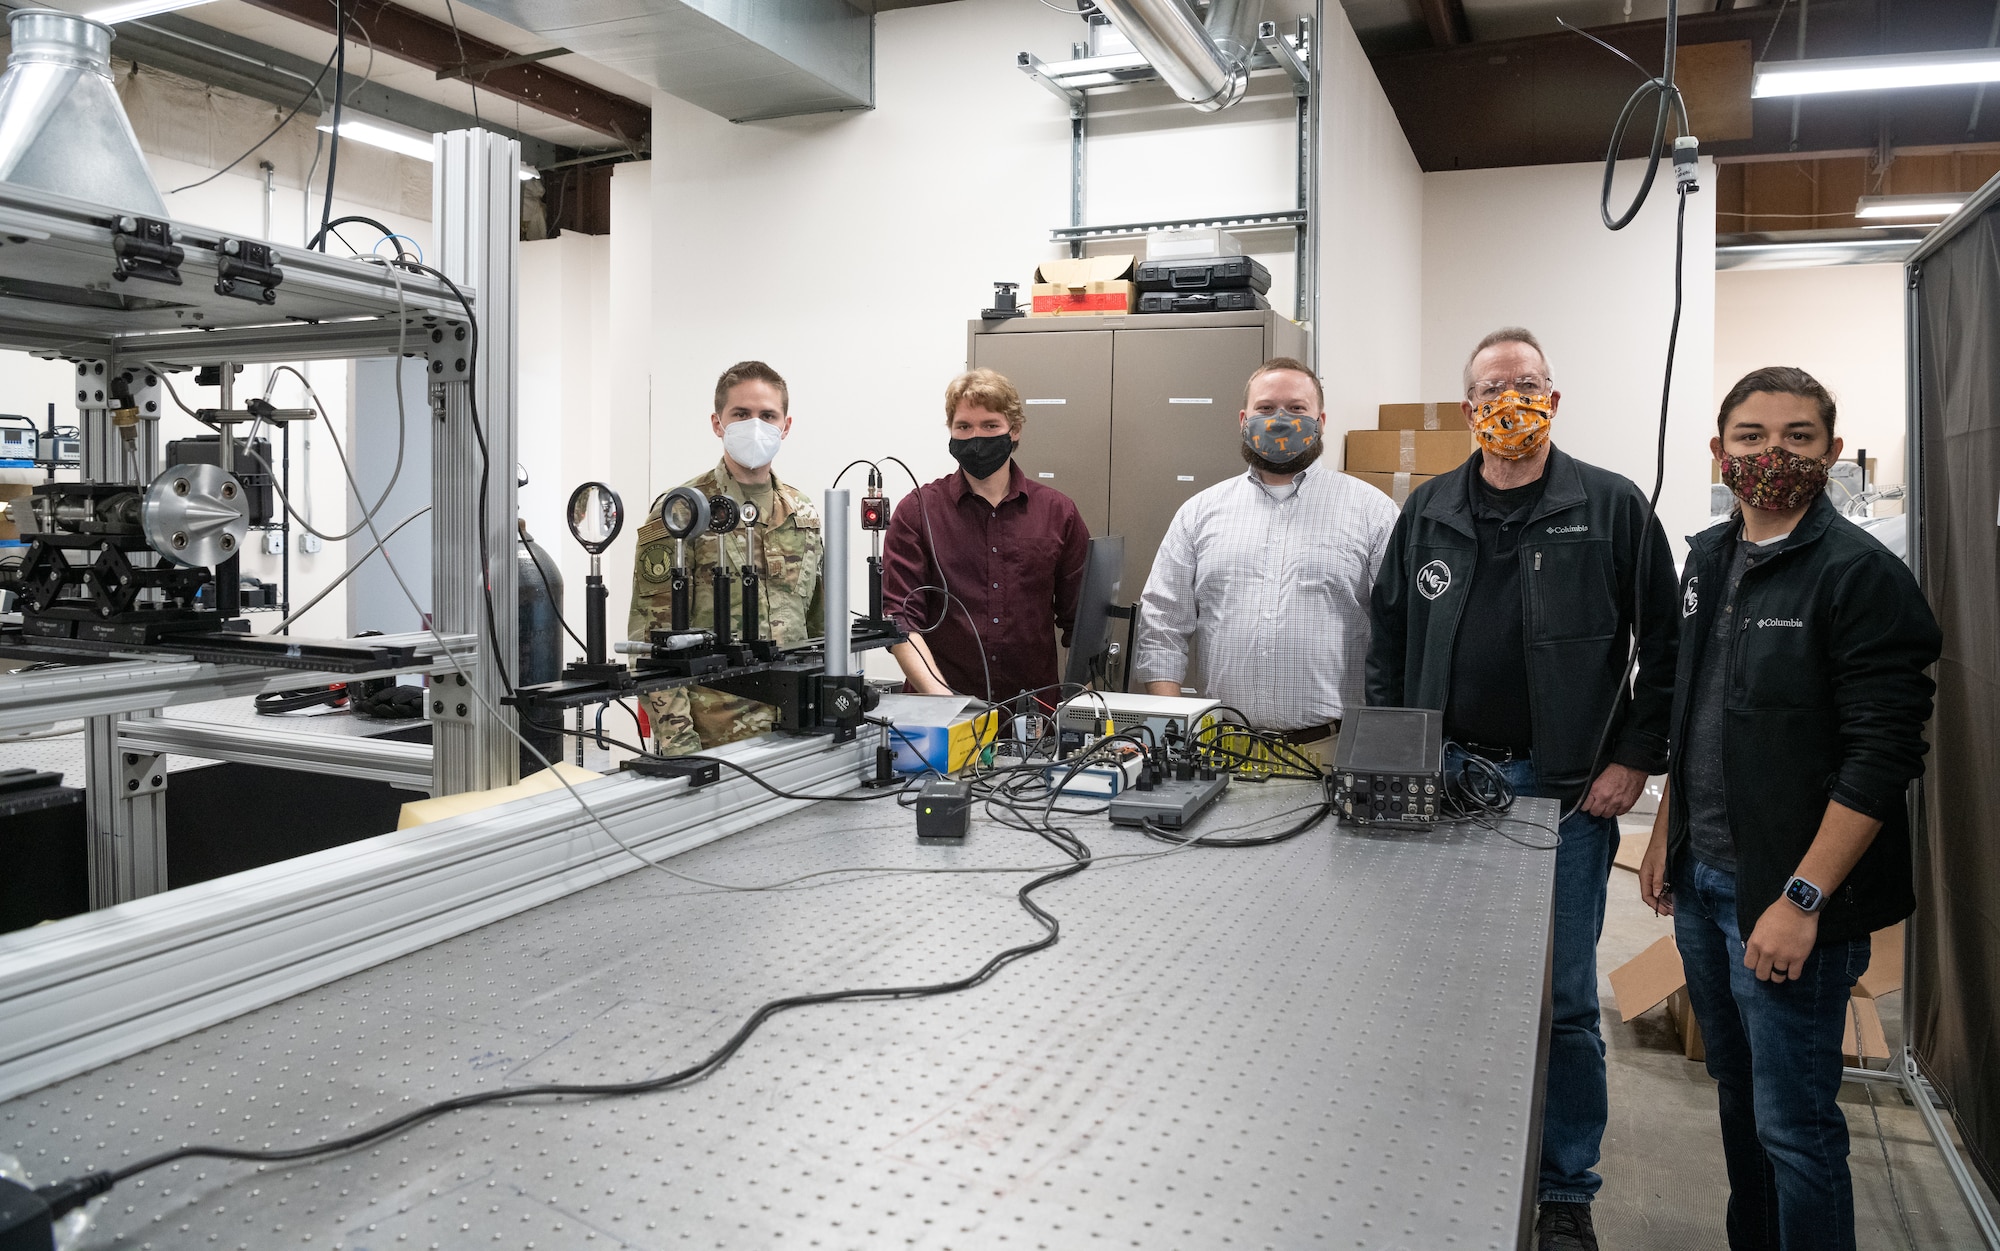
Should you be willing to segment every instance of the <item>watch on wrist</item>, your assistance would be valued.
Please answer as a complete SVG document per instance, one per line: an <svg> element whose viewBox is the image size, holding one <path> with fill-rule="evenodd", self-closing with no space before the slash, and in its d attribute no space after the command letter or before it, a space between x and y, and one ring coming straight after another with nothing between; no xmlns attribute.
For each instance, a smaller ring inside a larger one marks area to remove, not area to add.
<svg viewBox="0 0 2000 1251"><path fill-rule="evenodd" d="M1802 877L1794 875L1788 882L1784 890L1783 897L1804 913L1815 914L1820 910L1825 901L1824 894L1820 888Z"/></svg>

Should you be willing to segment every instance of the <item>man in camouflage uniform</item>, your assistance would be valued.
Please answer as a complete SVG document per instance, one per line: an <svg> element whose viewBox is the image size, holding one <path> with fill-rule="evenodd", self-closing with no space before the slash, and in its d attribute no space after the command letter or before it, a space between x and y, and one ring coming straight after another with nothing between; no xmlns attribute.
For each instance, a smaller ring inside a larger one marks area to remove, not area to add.
<svg viewBox="0 0 2000 1251"><path fill-rule="evenodd" d="M819 586L823 549L820 513L806 494L778 480L770 465L790 425L787 385L766 363L748 360L731 367L717 382L711 426L724 445L720 464L685 484L707 496L722 494L756 507L757 521L726 536L702 535L687 541L686 561L692 583L690 627L703 630L714 620L713 571L720 562L734 576L745 562L745 543L758 573L760 635L786 647L823 633L823 609ZM776 707L696 685L653 692L643 697L660 754L687 755L767 732L776 724ZM635 640L671 624L671 570L675 546L657 515L657 500L639 531L628 633ZM732 576L731 630L739 638L742 630L741 583Z"/></svg>

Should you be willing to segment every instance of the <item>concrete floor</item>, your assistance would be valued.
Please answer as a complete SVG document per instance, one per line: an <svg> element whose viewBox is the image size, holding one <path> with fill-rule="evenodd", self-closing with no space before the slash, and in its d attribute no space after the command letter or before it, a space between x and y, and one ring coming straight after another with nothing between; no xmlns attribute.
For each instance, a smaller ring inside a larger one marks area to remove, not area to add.
<svg viewBox="0 0 2000 1251"><path fill-rule="evenodd" d="M1595 1224L1605 1251L1677 1251L1725 1247L1724 1215L1728 1192L1717 1125L1714 1086L1700 1063L1683 1059L1678 1035L1663 1006L1621 1025L1607 974L1673 929L1671 920L1657 917L1639 900L1636 874L1619 867L1613 873L1599 962L1602 1027L1607 1046L1610 1118L1599 1171L1606 1180L1595 1206ZM1895 1089L1849 1084L1841 1094L1849 1120L1859 1248L1868 1251L1974 1251L1981 1240L1917 1111ZM1892 1054L1901 1054L1901 993L1877 1001ZM1892 1179L1907 1225L1907 1234L1892 1194Z"/></svg>

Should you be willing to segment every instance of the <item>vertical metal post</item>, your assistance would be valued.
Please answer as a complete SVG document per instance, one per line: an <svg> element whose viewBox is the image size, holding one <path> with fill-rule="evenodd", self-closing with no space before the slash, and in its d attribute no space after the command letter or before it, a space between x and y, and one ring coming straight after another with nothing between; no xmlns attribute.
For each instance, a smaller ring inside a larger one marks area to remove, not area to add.
<svg viewBox="0 0 2000 1251"><path fill-rule="evenodd" d="M1298 242L1300 272L1297 293L1298 320L1312 331L1308 337L1308 363L1318 370L1319 346L1316 323L1320 278L1320 155L1322 116L1322 63L1318 55L1318 39L1324 27L1324 0L1318 0L1312 21L1299 20L1297 51L1307 70L1306 95L1300 98L1300 133L1299 206L1306 214Z"/></svg>
<svg viewBox="0 0 2000 1251"><path fill-rule="evenodd" d="M1084 226L1085 199L1086 99L1078 92L1071 106L1070 224L1074 229ZM1083 240L1073 238L1070 243L1071 257L1081 257L1083 249Z"/></svg>
<svg viewBox="0 0 2000 1251"><path fill-rule="evenodd" d="M119 724L126 718L121 714L86 718L84 730L87 843L90 906L95 909L166 890L167 876L164 810L164 773L148 770L134 778L117 746ZM161 469L157 421L140 421L133 456L128 460L111 412L117 405L111 388L119 366L112 360L79 360L74 384L81 439L81 475L88 481L145 483ZM152 784L154 776L163 778L160 787Z"/></svg>
<svg viewBox="0 0 2000 1251"><path fill-rule="evenodd" d="M519 231L518 142L476 129L437 136L433 169L433 215L439 269L473 301L478 334L476 355L468 349L466 380L442 382L443 418L433 432L433 614L439 632L474 634L479 641L474 682L479 694L477 714L465 722L441 721L434 725L437 794L449 794L510 784L519 776L513 712L501 705L518 652L515 573L516 451L517 260ZM446 363L433 359L434 379Z"/></svg>
<svg viewBox="0 0 2000 1251"><path fill-rule="evenodd" d="M850 495L846 488L825 491L822 518L824 545L822 565L822 594L825 623L825 671L828 677L846 677L851 671L851 622L848 599L848 536Z"/></svg>

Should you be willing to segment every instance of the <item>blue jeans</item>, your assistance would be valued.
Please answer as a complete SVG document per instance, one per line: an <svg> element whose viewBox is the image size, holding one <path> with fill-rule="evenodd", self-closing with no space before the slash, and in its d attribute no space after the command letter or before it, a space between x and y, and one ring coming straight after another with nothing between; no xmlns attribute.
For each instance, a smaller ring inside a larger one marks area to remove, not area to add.
<svg viewBox="0 0 2000 1251"><path fill-rule="evenodd" d="M1684 854L1674 873L1675 930L1693 1009L1704 1037L1707 1071L1715 1079L1726 1167L1731 1189L1726 1223L1731 1251L1853 1251L1856 1245L1847 1121L1836 1101L1843 1065L1841 1048L1851 989L1870 961L1867 938L1823 943L1814 949L1797 981L1761 982L1743 962L1745 944L1737 918L1735 877Z"/></svg>
<svg viewBox="0 0 2000 1251"><path fill-rule="evenodd" d="M1562 823L1555 865L1551 959L1552 1022L1544 1100L1538 1201L1590 1203L1602 1185L1602 1178L1595 1172L1608 1115L1605 1046L1601 1036L1596 951L1602 928L1617 842L1615 820L1577 812ZM1518 796L1555 798L1542 789L1532 760L1516 760L1500 767ZM1446 768L1456 770L1459 752L1447 754Z"/></svg>

